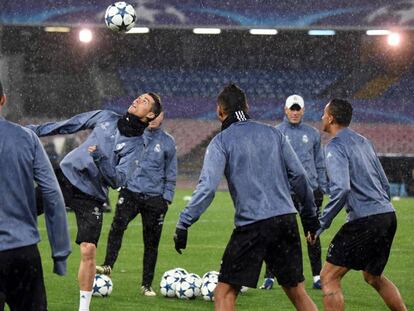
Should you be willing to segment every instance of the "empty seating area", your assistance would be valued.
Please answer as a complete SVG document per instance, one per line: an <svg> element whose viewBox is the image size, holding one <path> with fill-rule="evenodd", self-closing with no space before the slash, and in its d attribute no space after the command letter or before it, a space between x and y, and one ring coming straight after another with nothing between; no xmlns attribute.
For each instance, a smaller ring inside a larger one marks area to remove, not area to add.
<svg viewBox="0 0 414 311"><path fill-rule="evenodd" d="M393 83L381 97L385 99L386 100L400 100L400 101L405 98L412 99L413 93L414 70L414 68L411 68L413 69L409 70L405 73L394 83Z"/></svg>
<svg viewBox="0 0 414 311"><path fill-rule="evenodd" d="M180 157L189 153L195 148L221 128L220 127L220 123L217 121L208 121L185 119L172 119L164 121L164 127L166 131L172 135L175 139L177 147L177 156Z"/></svg>
<svg viewBox="0 0 414 311"><path fill-rule="evenodd" d="M295 93L303 96L305 100L307 121L318 121L328 98L321 94L340 78L340 73L329 70L312 69L300 70L290 70L286 69L273 71L257 70L248 70L244 71L227 69L219 71L209 70L161 70L145 69L141 70L131 68L118 70L127 97L110 102L104 106L116 110L121 106L125 109L133 97L149 90L157 92L162 95L165 109L170 118L182 118L215 119L214 109L217 95L226 83L235 82L245 90L250 107L250 112L255 119L279 119L283 117L283 104L286 97ZM411 85L414 80L413 74L406 74L386 91L383 96L375 99L365 100L351 100L355 110L355 121L362 122L414 123L414 109L412 109Z"/></svg>
<svg viewBox="0 0 414 311"><path fill-rule="evenodd" d="M410 124L374 123L365 123L353 122L350 127L372 141L378 154L385 155L414 155L414 124L408 125ZM322 143L325 144L329 141L330 137L324 132L322 135ZM312 123L313 126L320 129L322 123Z"/></svg>
<svg viewBox="0 0 414 311"><path fill-rule="evenodd" d="M267 70L231 70L227 69L213 70L159 70L136 68L119 68L119 74L127 94L132 96L146 90L154 90L165 96L184 96L194 98L211 97L215 98L224 85L230 82L234 82L241 86L246 92L247 96L257 98L280 98L295 93L301 93L304 97L317 98L320 93L339 78L339 73L333 71L320 69L288 70L288 69L273 71Z"/></svg>
<svg viewBox="0 0 414 311"><path fill-rule="evenodd" d="M385 154L403 154L407 155L409 154L414 155L414 124L409 125L395 124L383 124L375 123L371 124L361 123L352 124L352 128L353 128L368 138L373 142L378 153Z"/></svg>

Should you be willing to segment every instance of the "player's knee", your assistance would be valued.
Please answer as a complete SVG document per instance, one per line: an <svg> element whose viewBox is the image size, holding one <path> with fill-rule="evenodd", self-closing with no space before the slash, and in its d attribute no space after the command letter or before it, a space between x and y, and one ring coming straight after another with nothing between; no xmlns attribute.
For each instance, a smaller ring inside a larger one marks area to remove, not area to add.
<svg viewBox="0 0 414 311"><path fill-rule="evenodd" d="M231 286L227 284L225 284L219 283L216 287L214 291L214 300L219 303L225 300L230 299L234 300L237 295L234 293L236 293L235 289Z"/></svg>
<svg viewBox="0 0 414 311"><path fill-rule="evenodd" d="M80 244L80 250L81 256L83 260L90 260L95 258L96 252L96 244L84 242Z"/></svg>
<svg viewBox="0 0 414 311"><path fill-rule="evenodd" d="M304 284L302 281L295 286L283 286L282 284L282 287L290 299L296 302L301 300L307 295L305 289Z"/></svg>
<svg viewBox="0 0 414 311"><path fill-rule="evenodd" d="M224 292L217 288L214 291L214 298L215 302L219 303L224 300L224 296L225 298Z"/></svg>
<svg viewBox="0 0 414 311"><path fill-rule="evenodd" d="M328 289L332 286L331 285L338 283L339 281L340 280L335 277L335 274L323 268L323 269L321 270L320 277L322 288L323 289L330 290Z"/></svg>
<svg viewBox="0 0 414 311"><path fill-rule="evenodd" d="M365 282L367 282L367 283L375 288L378 288L380 285L381 280L381 276L375 276L365 272L363 274Z"/></svg>
<svg viewBox="0 0 414 311"><path fill-rule="evenodd" d="M323 267L320 273L321 282L326 281L333 276L324 268Z"/></svg>

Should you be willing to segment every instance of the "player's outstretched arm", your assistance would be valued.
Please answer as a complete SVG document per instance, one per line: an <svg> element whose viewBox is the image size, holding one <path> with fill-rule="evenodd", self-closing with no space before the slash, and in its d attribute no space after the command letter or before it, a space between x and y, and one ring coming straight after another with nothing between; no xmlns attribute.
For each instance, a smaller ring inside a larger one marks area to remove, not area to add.
<svg viewBox="0 0 414 311"><path fill-rule="evenodd" d="M93 129L98 121L103 115L103 111L98 110L96 111L87 112L80 114L76 115L69 119L57 122L49 122L44 124L38 125L27 125L26 127L30 129L35 132L37 136L41 137L45 136L69 134L75 133L87 129Z"/></svg>

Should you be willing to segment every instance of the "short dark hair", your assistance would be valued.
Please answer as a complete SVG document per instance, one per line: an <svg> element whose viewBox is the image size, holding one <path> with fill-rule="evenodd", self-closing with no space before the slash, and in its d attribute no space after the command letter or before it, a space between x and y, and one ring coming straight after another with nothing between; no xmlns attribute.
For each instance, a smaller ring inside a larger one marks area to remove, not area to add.
<svg viewBox="0 0 414 311"><path fill-rule="evenodd" d="M329 108L328 108L331 115L333 116L335 121L338 125L347 127L351 123L353 110L351 103L346 100L334 98L329 103Z"/></svg>
<svg viewBox="0 0 414 311"><path fill-rule="evenodd" d="M223 109L225 113L229 114L236 111L240 111L247 112L248 107L245 94L243 90L233 83L231 83L224 87L224 88L219 94L217 99L219 104Z"/></svg>
<svg viewBox="0 0 414 311"><path fill-rule="evenodd" d="M3 86L2 85L1 80L0 83L0 96L3 96L4 94Z"/></svg>
<svg viewBox="0 0 414 311"><path fill-rule="evenodd" d="M157 118L162 111L163 110L161 102L161 97L157 93L151 92L146 93L153 98L154 102L154 103L152 106L151 113L152 111L155 115Z"/></svg>

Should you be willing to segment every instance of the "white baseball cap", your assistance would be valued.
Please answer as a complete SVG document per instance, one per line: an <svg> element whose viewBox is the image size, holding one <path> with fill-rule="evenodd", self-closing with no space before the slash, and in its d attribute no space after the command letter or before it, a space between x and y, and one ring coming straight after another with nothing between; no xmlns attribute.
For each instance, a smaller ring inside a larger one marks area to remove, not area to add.
<svg viewBox="0 0 414 311"><path fill-rule="evenodd" d="M285 107L289 109L294 105L296 104L300 106L301 109L305 108L304 107L304 101L302 97L298 95L295 94L290 96L286 99Z"/></svg>

